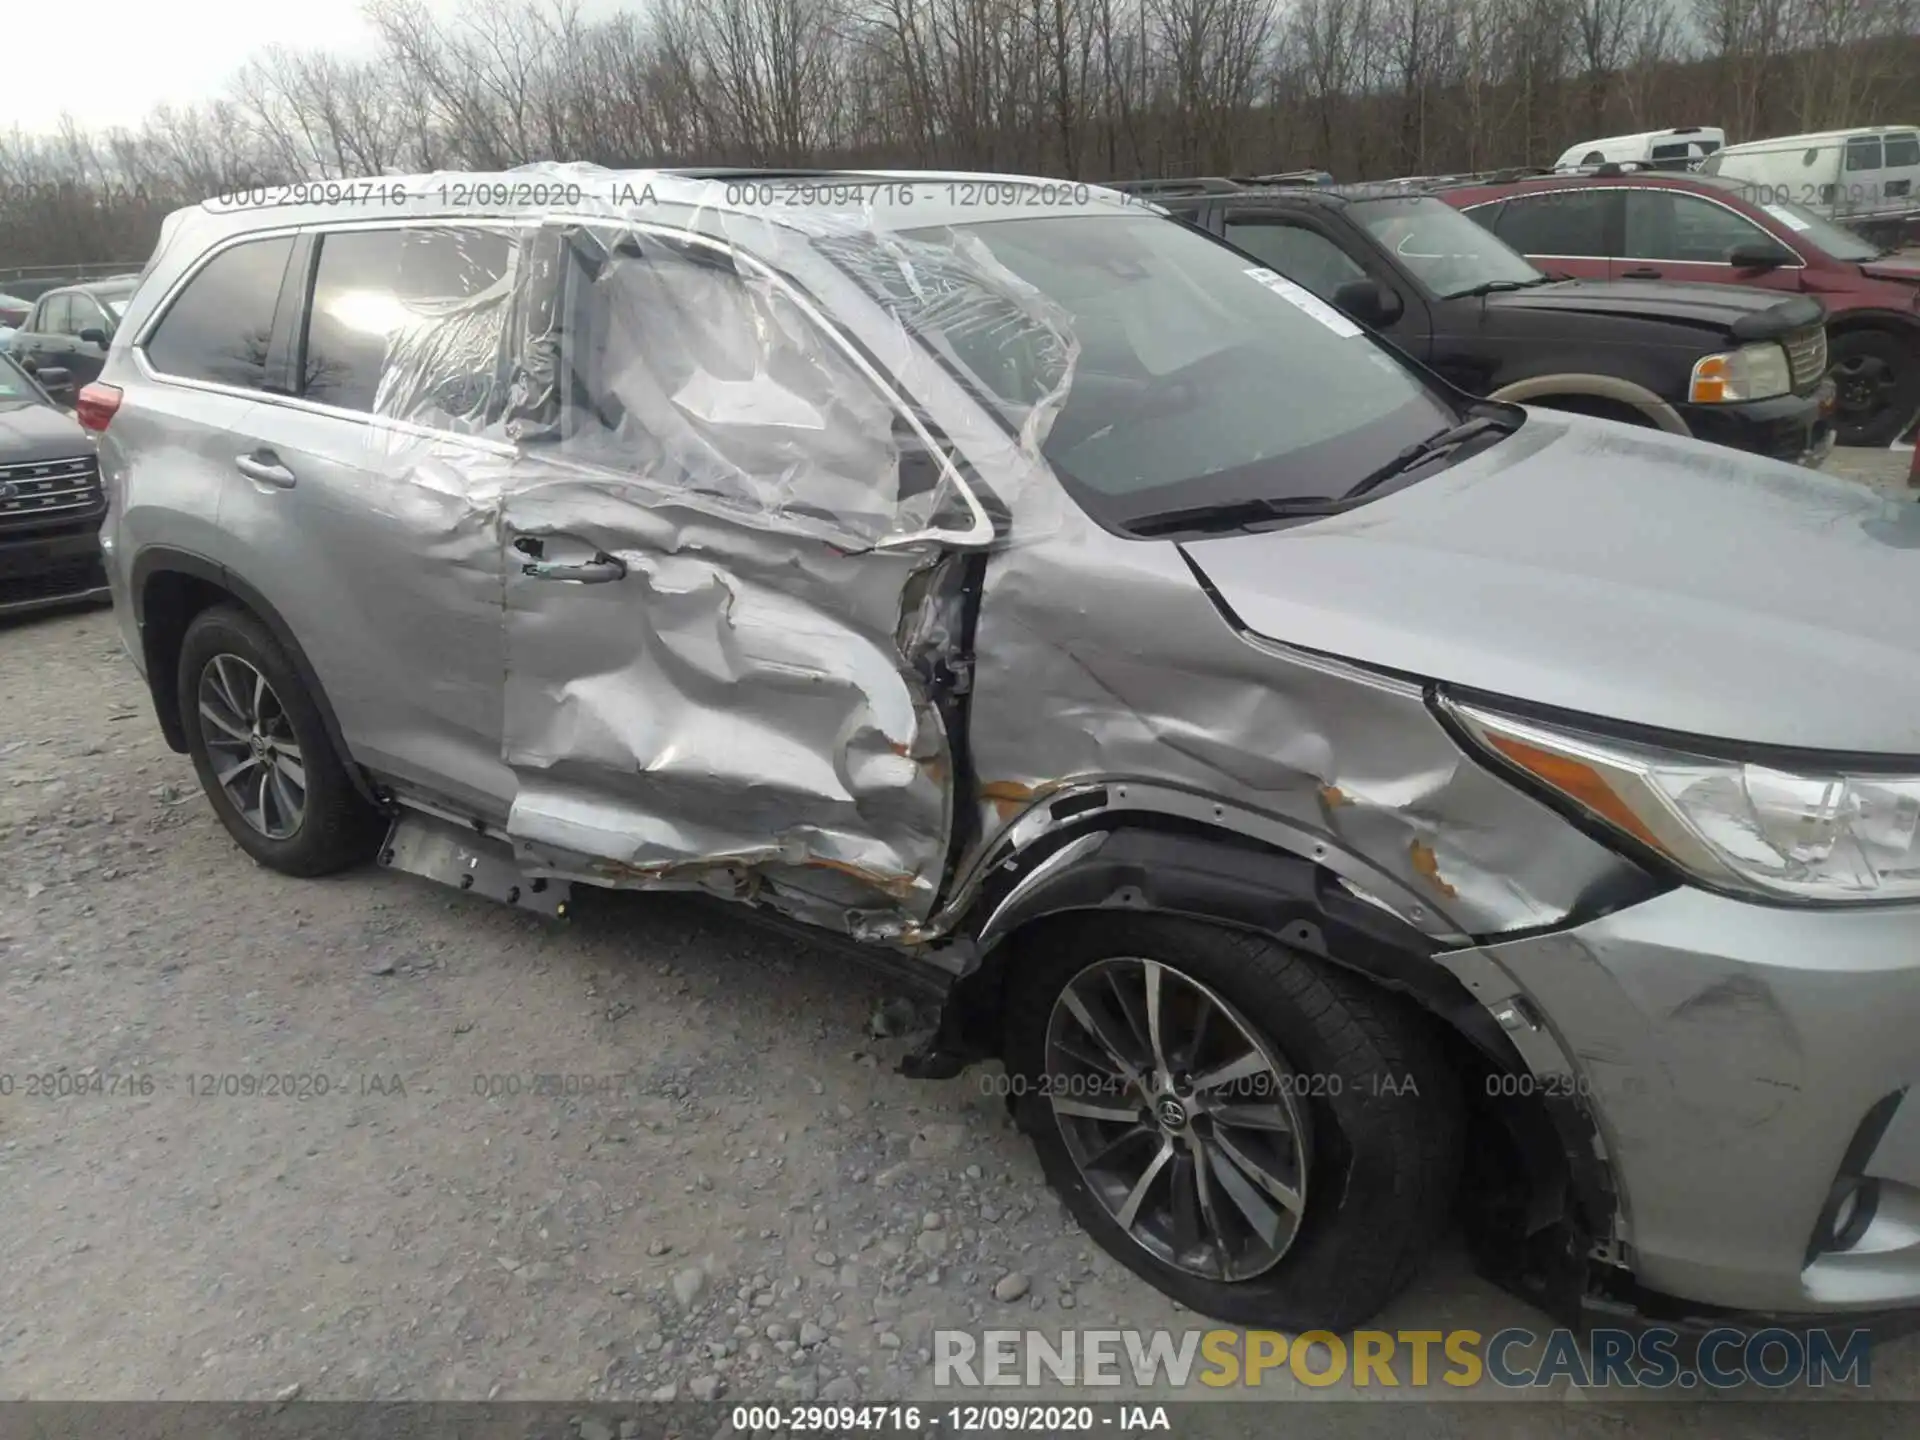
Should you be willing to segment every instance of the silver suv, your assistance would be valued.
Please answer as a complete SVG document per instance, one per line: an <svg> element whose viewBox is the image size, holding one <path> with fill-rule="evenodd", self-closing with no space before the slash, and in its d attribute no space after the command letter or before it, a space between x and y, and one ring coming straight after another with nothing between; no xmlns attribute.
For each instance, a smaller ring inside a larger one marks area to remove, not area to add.
<svg viewBox="0 0 1920 1440"><path fill-rule="evenodd" d="M1867 1314L1920 1303L1920 915L1920 509L1791 468L1641 429L1470 399L1254 259L1115 193L1036 180L924 174L627 173L554 165L490 176L432 175L232 197L174 215L81 412L98 437L111 508L103 536L125 641L235 842L268 867L312 876L373 859L551 914L580 886L703 889L856 941L942 989L941 1024L906 1067L933 1078L994 1058L1052 1184L1100 1244L1172 1297L1227 1321L1344 1328L1377 1312L1456 1215L1486 1268L1554 1310Z"/></svg>

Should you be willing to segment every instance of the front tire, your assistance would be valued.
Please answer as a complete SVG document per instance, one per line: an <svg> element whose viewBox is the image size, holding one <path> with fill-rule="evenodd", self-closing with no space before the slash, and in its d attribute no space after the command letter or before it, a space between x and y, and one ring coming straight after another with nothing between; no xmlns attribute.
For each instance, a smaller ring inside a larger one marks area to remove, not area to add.
<svg viewBox="0 0 1920 1440"><path fill-rule="evenodd" d="M187 629L180 652L177 694L190 757L215 812L237 844L260 863L290 876L315 877L343 870L371 858L382 836L384 819L355 788L331 742L317 706L279 644L255 616L236 607L219 606L197 614Z"/></svg>
<svg viewBox="0 0 1920 1440"><path fill-rule="evenodd" d="M1402 1000L1271 938L1187 920L1106 913L1053 922L1019 957L1025 970L1010 998L1006 1055L1020 1114L1051 1184L1082 1226L1114 1257L1168 1295L1203 1314L1228 1322L1290 1329L1348 1329L1374 1316L1410 1281L1451 1216L1461 1164L1463 1113L1457 1078L1439 1051L1427 1019Z"/></svg>
<svg viewBox="0 0 1920 1440"><path fill-rule="evenodd" d="M1829 373L1837 388L1837 440L1840 445L1878 447L1890 445L1906 430L1920 407L1920 338L1868 328L1846 331L1831 338Z"/></svg>

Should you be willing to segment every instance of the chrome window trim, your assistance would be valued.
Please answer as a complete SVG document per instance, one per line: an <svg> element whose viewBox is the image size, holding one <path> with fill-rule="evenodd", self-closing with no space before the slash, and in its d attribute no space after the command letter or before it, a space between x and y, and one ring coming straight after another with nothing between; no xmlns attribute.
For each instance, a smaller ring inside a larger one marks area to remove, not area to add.
<svg viewBox="0 0 1920 1440"><path fill-rule="evenodd" d="M1807 268L1806 257L1790 242L1783 240L1734 207L1715 197L1679 187L1606 185L1602 186L1564 186L1498 197L1461 208L1463 213L1497 204L1505 204L1574 190L1629 194L1657 190L1676 194L1717 206L1779 244L1795 257L1796 264L1774 267L1781 270L1798 270ZM1695 265L1714 265L1731 269L1730 263L1721 261L1687 260L1625 255L1614 257L1585 254L1572 255L1542 252L1526 252L1544 259L1557 259L1648 264Z"/></svg>

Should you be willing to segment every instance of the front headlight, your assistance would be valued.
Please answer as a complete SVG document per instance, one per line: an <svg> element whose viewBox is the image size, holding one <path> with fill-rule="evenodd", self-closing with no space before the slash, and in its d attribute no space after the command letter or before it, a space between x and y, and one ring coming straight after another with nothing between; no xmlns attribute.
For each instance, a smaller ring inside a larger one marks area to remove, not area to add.
<svg viewBox="0 0 1920 1440"><path fill-rule="evenodd" d="M1834 770L1784 771L1757 764L1642 746L1527 721L1451 702L1447 709L1480 745L1608 827L1638 842L1709 888L1809 903L1900 900L1920 897L1920 774L1884 775Z"/></svg>
<svg viewBox="0 0 1920 1440"><path fill-rule="evenodd" d="M1734 351L1703 356L1693 367L1688 397L1693 403L1714 404L1756 400L1788 394L1791 390L1791 369L1784 347L1774 343L1761 343L1746 346Z"/></svg>

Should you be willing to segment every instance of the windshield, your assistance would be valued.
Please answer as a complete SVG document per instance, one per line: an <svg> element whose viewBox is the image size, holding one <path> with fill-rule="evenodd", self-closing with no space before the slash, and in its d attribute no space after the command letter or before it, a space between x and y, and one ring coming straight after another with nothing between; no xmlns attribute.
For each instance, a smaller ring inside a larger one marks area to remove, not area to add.
<svg viewBox="0 0 1920 1440"><path fill-rule="evenodd" d="M1481 225L1444 202L1427 196L1390 196L1357 201L1351 206L1352 214L1382 246L1392 252L1438 298L1458 296L1481 287L1510 288L1544 283L1547 277Z"/></svg>
<svg viewBox="0 0 1920 1440"><path fill-rule="evenodd" d="M1758 207L1800 238L1838 260L1853 262L1873 260L1886 253L1882 248L1872 245L1850 229L1826 219L1792 202L1768 200Z"/></svg>
<svg viewBox="0 0 1920 1440"><path fill-rule="evenodd" d="M848 267L917 335L968 373L1015 428L1066 381L1066 396L1042 443L1042 453L1085 508L1117 525L1166 511L1248 500L1337 496L1404 449L1459 419L1448 399L1346 317L1288 280L1175 220L1139 214L1009 219L901 233L909 251L883 264L866 255ZM979 272L953 265L956 248L976 241L1056 308L1078 347L1071 364L1058 335L1010 298L989 296Z"/></svg>

